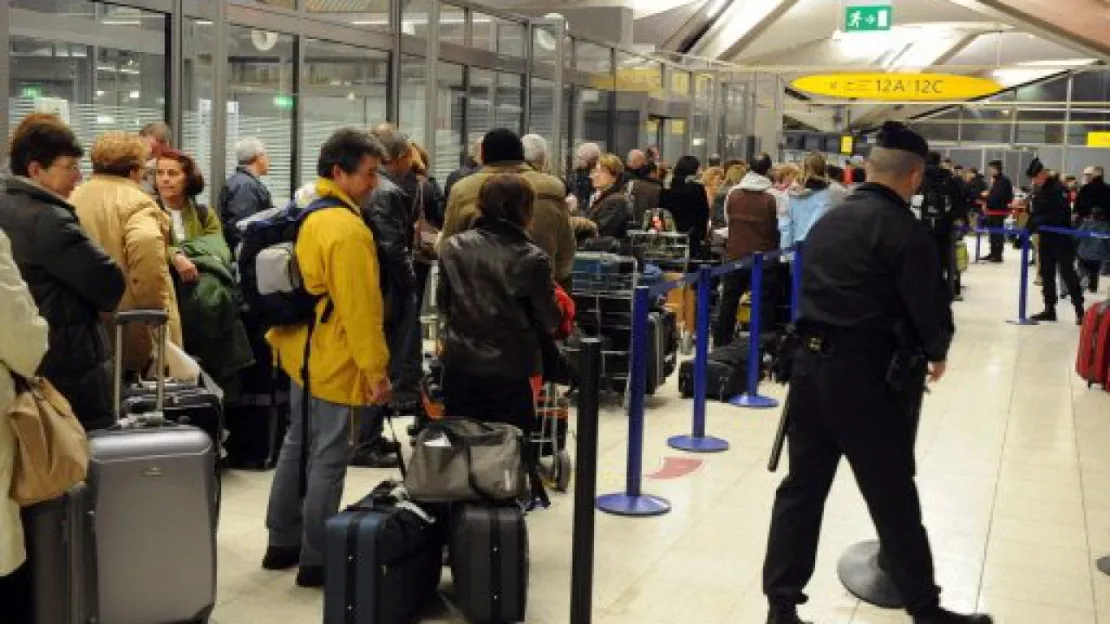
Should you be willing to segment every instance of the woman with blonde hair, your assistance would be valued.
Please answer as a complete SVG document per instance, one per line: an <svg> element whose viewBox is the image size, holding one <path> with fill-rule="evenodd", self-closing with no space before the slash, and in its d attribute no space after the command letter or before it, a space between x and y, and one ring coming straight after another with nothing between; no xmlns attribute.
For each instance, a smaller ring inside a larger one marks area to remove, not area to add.
<svg viewBox="0 0 1110 624"><path fill-rule="evenodd" d="M83 228L122 268L127 286L117 310L164 309L169 315L169 338L175 345L182 346L182 333L173 284L167 261L170 237L170 217L160 209L156 201L142 190L141 185L151 151L149 146L139 135L125 132L109 132L97 138L91 153L93 176L76 188L70 198ZM136 325L126 328L123 358L126 372L143 372L153 355L153 339L150 329Z"/></svg>
<svg viewBox="0 0 1110 624"><path fill-rule="evenodd" d="M711 219L713 228L722 228L727 226L727 220L724 213L727 199L729 192L740 183L748 171L748 167L743 163L730 165L725 172L723 181L714 198L712 204L712 215Z"/></svg>
<svg viewBox="0 0 1110 624"><path fill-rule="evenodd" d="M592 197L587 217L597 225L597 237L623 239L626 235L633 217L628 199L625 194L624 167L620 158L611 152L601 156L590 175L595 191Z"/></svg>
<svg viewBox="0 0 1110 624"><path fill-rule="evenodd" d="M786 211L779 219L779 228L781 236L781 246L785 249L804 241L812 225L832 207L834 200L830 182L826 174L826 161L821 153L813 151L805 157L801 176L795 185L790 186Z"/></svg>

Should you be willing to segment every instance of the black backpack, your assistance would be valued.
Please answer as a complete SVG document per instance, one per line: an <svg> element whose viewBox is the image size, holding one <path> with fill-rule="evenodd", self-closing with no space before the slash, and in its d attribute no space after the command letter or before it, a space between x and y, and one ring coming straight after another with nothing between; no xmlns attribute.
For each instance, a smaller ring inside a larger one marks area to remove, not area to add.
<svg viewBox="0 0 1110 624"><path fill-rule="evenodd" d="M315 320L315 307L320 297L309 293L305 289L294 251L300 228L306 218L317 211L345 205L336 198L318 198L302 209L293 199L284 207L261 212L238 224L242 242L238 259L242 295L245 302L267 327L304 324Z"/></svg>
<svg viewBox="0 0 1110 624"><path fill-rule="evenodd" d="M923 199L920 210L922 220L930 223L950 217L953 209L952 203L950 197L938 186L930 186L923 189Z"/></svg>

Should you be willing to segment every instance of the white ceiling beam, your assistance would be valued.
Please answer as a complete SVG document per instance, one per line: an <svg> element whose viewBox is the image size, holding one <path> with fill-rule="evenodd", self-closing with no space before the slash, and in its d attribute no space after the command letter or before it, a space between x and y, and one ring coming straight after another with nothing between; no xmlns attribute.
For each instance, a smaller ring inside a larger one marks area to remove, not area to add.
<svg viewBox="0 0 1110 624"><path fill-rule="evenodd" d="M1105 5L1089 0L948 0L955 4L976 11L985 16L1008 24L1015 28L1031 33L1080 53L1110 63L1110 10Z"/></svg>
<svg viewBox="0 0 1110 624"><path fill-rule="evenodd" d="M733 2L714 22L708 31L694 46L690 51L691 55L718 60L730 58L736 55L767 29L780 17L796 5L800 0L744 0Z"/></svg>

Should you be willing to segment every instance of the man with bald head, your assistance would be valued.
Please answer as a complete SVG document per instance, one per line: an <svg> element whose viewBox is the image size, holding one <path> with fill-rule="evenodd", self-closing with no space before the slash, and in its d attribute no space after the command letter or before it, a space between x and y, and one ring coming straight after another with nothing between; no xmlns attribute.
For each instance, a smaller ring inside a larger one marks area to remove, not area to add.
<svg viewBox="0 0 1110 624"><path fill-rule="evenodd" d="M648 160L646 154L641 150L637 149L633 149L629 151L627 158L627 166L629 170L635 170L639 168L647 166Z"/></svg>

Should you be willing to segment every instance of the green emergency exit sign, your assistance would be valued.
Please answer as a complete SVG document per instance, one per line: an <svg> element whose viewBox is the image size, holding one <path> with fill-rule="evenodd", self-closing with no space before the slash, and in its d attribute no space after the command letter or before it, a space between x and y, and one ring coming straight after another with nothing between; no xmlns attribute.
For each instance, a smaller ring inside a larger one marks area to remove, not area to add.
<svg viewBox="0 0 1110 624"><path fill-rule="evenodd" d="M42 97L43 91L40 86L32 85L22 86L19 97L29 99L37 99Z"/></svg>
<svg viewBox="0 0 1110 624"><path fill-rule="evenodd" d="M891 30L893 19L892 5L871 5L869 6L850 6L845 8L845 32L864 32L887 31Z"/></svg>
<svg viewBox="0 0 1110 624"><path fill-rule="evenodd" d="M293 96L284 94L279 94L274 96L273 101L273 105L280 110L291 110L294 104L294 100Z"/></svg>

